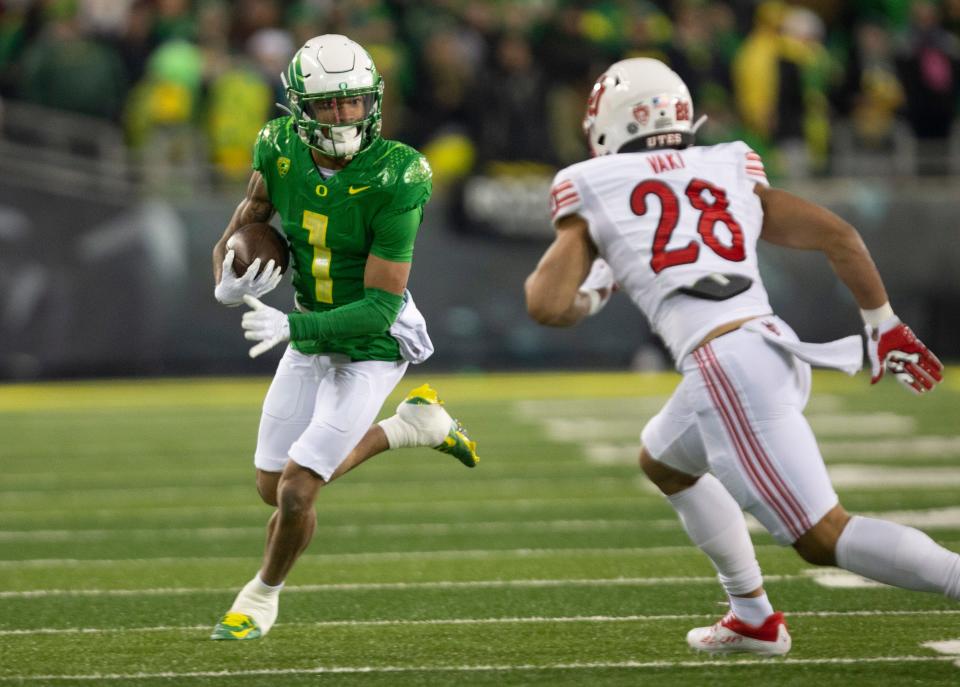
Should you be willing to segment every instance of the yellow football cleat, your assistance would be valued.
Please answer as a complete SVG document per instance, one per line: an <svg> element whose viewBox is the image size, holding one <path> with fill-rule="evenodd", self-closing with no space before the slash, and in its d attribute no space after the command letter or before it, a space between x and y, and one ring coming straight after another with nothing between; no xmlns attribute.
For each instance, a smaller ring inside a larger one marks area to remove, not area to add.
<svg viewBox="0 0 960 687"><path fill-rule="evenodd" d="M210 639L217 640L248 640L257 639L262 636L261 629L251 617L242 613L231 611L226 613L213 630Z"/></svg>
<svg viewBox="0 0 960 687"><path fill-rule="evenodd" d="M466 466L471 468L476 466L480 459L478 455L476 442L470 439L461 423L447 413L435 390L426 383L412 390L398 406L396 415L426 435L435 437L428 445L439 451L453 456ZM439 444L435 443L436 438L443 437Z"/></svg>

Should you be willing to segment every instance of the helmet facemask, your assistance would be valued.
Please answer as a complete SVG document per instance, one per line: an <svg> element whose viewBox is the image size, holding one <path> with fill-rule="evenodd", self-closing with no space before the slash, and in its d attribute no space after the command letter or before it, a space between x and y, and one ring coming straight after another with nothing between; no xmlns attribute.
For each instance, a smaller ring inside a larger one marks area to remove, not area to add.
<svg viewBox="0 0 960 687"><path fill-rule="evenodd" d="M330 158L350 159L368 148L380 135L383 82L368 54L358 45L341 36L328 35L313 39L299 51L281 77L285 90L288 107L283 108L292 115L298 135L307 146ZM324 70L322 50L340 52L327 62L345 61L350 64L349 69ZM318 59L315 54L318 49L322 52Z"/></svg>
<svg viewBox="0 0 960 687"><path fill-rule="evenodd" d="M379 136L381 121L382 82L378 86L344 91L339 93L306 94L291 88L286 89L289 110L294 117L294 122L300 137L306 145L331 158L351 158L364 149Z"/></svg>

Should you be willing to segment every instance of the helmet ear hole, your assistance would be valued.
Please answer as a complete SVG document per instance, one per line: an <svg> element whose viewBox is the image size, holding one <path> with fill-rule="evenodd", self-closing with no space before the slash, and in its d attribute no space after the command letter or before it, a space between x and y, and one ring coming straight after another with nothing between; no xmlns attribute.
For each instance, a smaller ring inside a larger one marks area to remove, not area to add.
<svg viewBox="0 0 960 687"><path fill-rule="evenodd" d="M605 143L605 138L606 138L605 134L601 134L597 139L597 143L600 145L604 145Z"/></svg>

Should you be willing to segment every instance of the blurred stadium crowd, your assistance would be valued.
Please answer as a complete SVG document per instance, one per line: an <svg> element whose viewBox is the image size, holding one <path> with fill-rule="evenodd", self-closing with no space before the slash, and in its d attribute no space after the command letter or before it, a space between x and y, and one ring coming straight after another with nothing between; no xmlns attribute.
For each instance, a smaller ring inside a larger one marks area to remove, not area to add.
<svg viewBox="0 0 960 687"><path fill-rule="evenodd" d="M421 147L431 160L440 187L490 164L560 166L587 156L579 128L586 95L594 79L610 61L629 56L656 56L668 62L689 84L698 110L711 118L700 139L707 143L741 137L763 153L774 176L803 177L831 172L831 153L842 135L845 147L883 153L907 135L920 149L941 150L955 132L960 91L960 0L809 0L790 3L743 0L500 0L0 0L0 94L6 102L26 102L103 119L121 127L130 150L143 156L207 165L224 181L247 177L253 138L264 121L280 113L273 104L283 98L279 74L296 49L311 36L332 31L349 35L369 49L386 80L384 134Z"/></svg>

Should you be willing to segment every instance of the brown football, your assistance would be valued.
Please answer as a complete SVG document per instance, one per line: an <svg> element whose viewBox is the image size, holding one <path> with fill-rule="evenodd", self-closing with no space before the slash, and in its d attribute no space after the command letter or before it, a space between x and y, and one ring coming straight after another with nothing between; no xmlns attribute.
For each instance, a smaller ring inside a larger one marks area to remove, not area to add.
<svg viewBox="0 0 960 687"><path fill-rule="evenodd" d="M289 249L286 241L274 227L266 223L251 223L241 227L229 238L226 245L228 250L233 249L235 253L233 265L234 271L237 276L242 276L253 261L259 257L261 261L260 272L264 269L268 261L272 259L281 267L282 272L286 272L289 262Z"/></svg>

